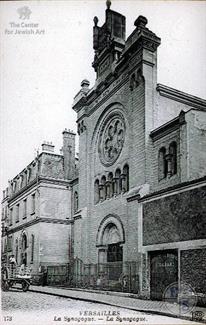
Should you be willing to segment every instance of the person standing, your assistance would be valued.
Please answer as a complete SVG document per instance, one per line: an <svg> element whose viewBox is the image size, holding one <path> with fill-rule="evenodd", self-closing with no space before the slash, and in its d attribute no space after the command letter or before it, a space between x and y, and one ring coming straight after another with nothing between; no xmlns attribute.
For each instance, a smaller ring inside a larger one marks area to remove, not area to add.
<svg viewBox="0 0 206 325"><path fill-rule="evenodd" d="M12 278L14 275L14 270L16 266L17 263L16 262L14 255L12 254L9 259L10 269Z"/></svg>

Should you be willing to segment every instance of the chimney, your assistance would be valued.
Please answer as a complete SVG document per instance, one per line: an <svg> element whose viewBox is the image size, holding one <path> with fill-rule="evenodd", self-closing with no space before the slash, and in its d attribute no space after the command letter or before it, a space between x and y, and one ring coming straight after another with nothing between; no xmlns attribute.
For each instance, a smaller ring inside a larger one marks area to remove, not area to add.
<svg viewBox="0 0 206 325"><path fill-rule="evenodd" d="M63 148L64 164L64 168L65 178L70 180L73 179L75 170L75 138L76 134L71 130L69 129L65 129L62 134L63 134Z"/></svg>
<svg viewBox="0 0 206 325"><path fill-rule="evenodd" d="M50 142L44 141L42 145L42 151L47 152L53 153L54 151L55 146L51 143L53 142Z"/></svg>

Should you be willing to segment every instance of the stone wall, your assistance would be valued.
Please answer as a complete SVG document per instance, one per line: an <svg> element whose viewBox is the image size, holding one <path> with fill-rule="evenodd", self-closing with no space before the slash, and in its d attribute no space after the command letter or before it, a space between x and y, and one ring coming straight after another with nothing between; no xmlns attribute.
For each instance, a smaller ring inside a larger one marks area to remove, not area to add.
<svg viewBox="0 0 206 325"><path fill-rule="evenodd" d="M206 294L206 248L200 249L182 250L180 253L180 263L181 275L180 277L181 281L185 282L190 285L194 289L196 293L202 293Z"/></svg>
<svg viewBox="0 0 206 325"><path fill-rule="evenodd" d="M70 191L67 187L66 185L47 183L42 182L40 187L40 191L39 216L49 218L62 219L64 220L69 218L70 216L71 202L71 195Z"/></svg>
<svg viewBox="0 0 206 325"><path fill-rule="evenodd" d="M205 219L206 203L205 186L201 187L194 189L161 198L144 204L143 211L143 244L147 245L171 242L201 239L205 239L206 229Z"/></svg>
<svg viewBox="0 0 206 325"><path fill-rule="evenodd" d="M187 152L188 158L187 156L188 163L187 161L188 167L188 180L196 179L202 177L206 175L206 163L205 165L206 157L206 149L205 151L206 145L206 112L192 110L186 114L187 130Z"/></svg>
<svg viewBox="0 0 206 325"><path fill-rule="evenodd" d="M69 251L70 229L70 225L61 224L55 223L49 223L41 222L39 232L40 257L39 261L41 265L52 265L65 264L69 263Z"/></svg>

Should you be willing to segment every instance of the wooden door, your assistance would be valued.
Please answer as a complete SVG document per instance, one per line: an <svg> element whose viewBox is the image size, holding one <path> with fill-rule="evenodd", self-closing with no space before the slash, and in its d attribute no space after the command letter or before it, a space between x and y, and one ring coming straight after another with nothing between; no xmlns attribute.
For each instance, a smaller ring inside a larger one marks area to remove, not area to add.
<svg viewBox="0 0 206 325"><path fill-rule="evenodd" d="M165 251L160 251L150 252L150 295L151 299L157 300L161 300L163 299L163 295L165 290L169 285L178 281L178 255L176 250L163 250Z"/></svg>

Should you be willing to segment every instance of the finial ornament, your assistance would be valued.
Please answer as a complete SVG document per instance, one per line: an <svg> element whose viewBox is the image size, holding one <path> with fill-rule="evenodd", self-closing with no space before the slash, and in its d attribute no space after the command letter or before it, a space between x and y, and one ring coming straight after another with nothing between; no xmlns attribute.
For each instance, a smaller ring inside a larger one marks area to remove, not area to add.
<svg viewBox="0 0 206 325"><path fill-rule="evenodd" d="M111 3L111 2L112 1L108 0L106 2L107 9L110 9Z"/></svg>
<svg viewBox="0 0 206 325"><path fill-rule="evenodd" d="M95 16L93 20L95 25L96 27L98 23L98 17Z"/></svg>

